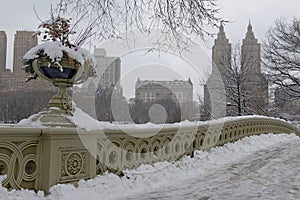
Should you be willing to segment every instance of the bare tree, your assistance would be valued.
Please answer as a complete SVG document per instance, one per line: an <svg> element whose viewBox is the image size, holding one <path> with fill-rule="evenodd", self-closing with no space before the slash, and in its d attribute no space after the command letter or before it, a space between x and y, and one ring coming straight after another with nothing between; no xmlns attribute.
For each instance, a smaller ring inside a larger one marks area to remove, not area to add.
<svg viewBox="0 0 300 200"><path fill-rule="evenodd" d="M242 56L240 48L240 44L237 44L234 48L232 54L233 55L227 55L230 56L229 61L231 57L231 61L228 67L226 68L228 69L223 71L221 75L225 86L225 90L226 92L225 94L228 100L227 103L226 101L228 107L233 107L236 109L230 109L233 115L238 115L240 116L244 114L246 110L245 107L246 107L245 102L245 97L246 93L242 89L242 85L245 80L244 71L243 69L242 71L242 65L246 65L247 64L242 62L246 62L246 60L242 58ZM225 64L227 63L224 63L224 67L226 67Z"/></svg>
<svg viewBox="0 0 300 200"><path fill-rule="evenodd" d="M218 87L221 83L213 85L217 86L212 88L225 96L225 102L227 109L227 115L237 115L241 116L246 112L245 97L246 93L242 89L242 85L245 80L245 76L243 76L244 70L242 70L242 65L246 66L245 61L242 57L240 46L240 44L236 44L231 53L231 51L226 55L223 56L228 58L223 58L219 64L218 62L218 68L220 72L220 79L215 79L214 82L222 82L224 85L224 90Z"/></svg>
<svg viewBox="0 0 300 200"><path fill-rule="evenodd" d="M74 20L76 21L75 25L78 26L80 21L88 27L84 29L83 28L75 42L79 44L83 37L95 35L99 40L103 39L116 38L120 37L123 32L126 38L132 30L138 29L141 33L146 34L150 33L154 29L159 28L161 34L154 44L160 49L172 46L178 49L185 49L188 41L191 41L191 37L195 36L204 39L205 35L213 36L207 26L217 27L221 19L217 17L218 11L216 0L128 0L124 1L108 0L60 0L56 8L57 12L63 14L72 15Z"/></svg>
<svg viewBox="0 0 300 200"><path fill-rule="evenodd" d="M291 21L287 21L286 19L281 18L275 21L275 25L269 29L266 36L266 40L263 45L264 54L263 55L264 60L264 64L267 70L267 74L271 82L281 89L285 94L285 101L292 101L300 98L300 44L300 20L295 18Z"/></svg>

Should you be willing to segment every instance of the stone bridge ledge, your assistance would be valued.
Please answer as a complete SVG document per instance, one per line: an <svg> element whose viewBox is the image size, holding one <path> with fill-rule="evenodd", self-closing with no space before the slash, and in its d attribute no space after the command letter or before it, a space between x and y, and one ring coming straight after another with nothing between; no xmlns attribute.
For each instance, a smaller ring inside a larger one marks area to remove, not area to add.
<svg viewBox="0 0 300 200"><path fill-rule="evenodd" d="M7 176L2 185L8 188L19 189L23 188L48 191L50 187L58 183L75 183L81 179L87 179L95 177L98 174L108 171L121 175L124 169L132 169L137 167L142 164L151 164L161 161L173 161L178 159L185 155L193 156L193 151L200 150L206 151L213 147L223 145L229 142L233 142L247 136L269 133L294 133L300 136L300 131L294 126L282 120L272 118L257 116L245 116L243 117L234 117L205 122L185 123L170 125L163 127L156 126L155 128L134 128L127 126L122 126L118 129L96 129L91 131L87 131L81 128L64 128L22 127L15 125L0 125L0 175L5 175Z"/></svg>

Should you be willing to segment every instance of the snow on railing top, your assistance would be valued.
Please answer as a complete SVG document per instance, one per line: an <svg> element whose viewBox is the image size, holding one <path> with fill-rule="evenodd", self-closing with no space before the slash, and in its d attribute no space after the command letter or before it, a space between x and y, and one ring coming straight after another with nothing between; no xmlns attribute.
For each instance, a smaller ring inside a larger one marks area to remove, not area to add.
<svg viewBox="0 0 300 200"><path fill-rule="evenodd" d="M170 129L174 128L175 129L181 129L202 126L209 126L216 125L250 119L260 119L275 120L280 121L284 123L288 123L281 119L276 118L257 115L253 115L233 117L227 117L219 119L208 121L202 122L204 121L190 121L186 120L178 123L170 124L155 124L151 123L141 124L135 124L131 123L127 124L121 123L116 123L104 122L98 121L84 112L79 108L75 106L73 116L64 116L72 122L76 127L81 128L87 131L102 130L148 130L153 130ZM27 119L22 120L16 125L22 127L32 127L45 128L49 128L48 126L44 126L42 122L38 121L32 121L38 114L32 116ZM50 128L61 128L58 123L58 126ZM59 108L49 108L54 110Z"/></svg>

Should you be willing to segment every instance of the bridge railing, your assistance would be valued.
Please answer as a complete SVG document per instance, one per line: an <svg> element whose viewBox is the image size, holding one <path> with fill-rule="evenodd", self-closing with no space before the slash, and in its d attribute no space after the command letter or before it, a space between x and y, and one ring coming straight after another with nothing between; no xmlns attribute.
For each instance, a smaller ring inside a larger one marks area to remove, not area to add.
<svg viewBox="0 0 300 200"><path fill-rule="evenodd" d="M17 189L26 188L35 188L35 182L39 174L40 170L40 166L38 162L40 154L40 130L36 128L13 128L0 127L0 175L7 175L6 179L3 181L2 185L6 187Z"/></svg>
<svg viewBox="0 0 300 200"><path fill-rule="evenodd" d="M188 155L192 156L195 150L208 150L213 147L222 145L226 143L233 142L247 136L268 133L295 133L299 135L299 130L284 121L276 119L263 117L245 117L241 118L230 118L207 122L197 125L175 126L171 128L164 128L158 131L147 128L139 129L104 130L104 134L98 134L97 151L97 173L100 174L108 170L116 173L120 173L125 169L131 169L137 167L142 164L152 164L161 161L173 161L179 159L184 155ZM154 136L152 132L157 132Z"/></svg>
<svg viewBox="0 0 300 200"><path fill-rule="evenodd" d="M79 128L31 128L21 127L14 125L0 125L0 175L6 175L6 180L1 184L8 188L18 189L23 188L48 191L50 187L58 183L75 183L79 180L92 178L106 171L110 171L119 174L125 169L132 169L144 164L152 164L161 161L173 161L178 159L185 155L193 156L194 150L208 150L213 147L222 145L229 142L233 142L247 136L268 133L295 133L300 136L299 130L295 127L284 121L276 119L264 117L250 117L239 118L227 118L203 123L185 124L181 124L164 127L148 128L129 128L123 127L119 129L98 129L89 131Z"/></svg>

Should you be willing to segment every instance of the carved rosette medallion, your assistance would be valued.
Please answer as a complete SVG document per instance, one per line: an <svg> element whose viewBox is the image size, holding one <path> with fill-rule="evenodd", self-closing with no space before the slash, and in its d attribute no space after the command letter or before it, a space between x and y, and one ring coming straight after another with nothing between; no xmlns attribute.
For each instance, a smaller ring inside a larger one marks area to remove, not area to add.
<svg viewBox="0 0 300 200"><path fill-rule="evenodd" d="M78 153L71 153L67 158L66 162L65 163L66 172L70 175L75 175L79 174L81 169L82 169L83 165L83 160L82 156Z"/></svg>
<svg viewBox="0 0 300 200"><path fill-rule="evenodd" d="M82 149L75 151L61 150L60 157L61 155L61 165L60 182L66 182L79 179L88 177L87 172L87 160L88 162L87 156L88 154L86 150L80 150Z"/></svg>

